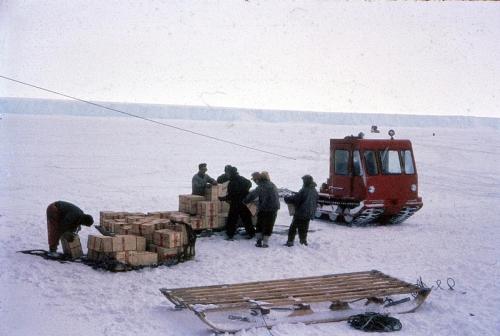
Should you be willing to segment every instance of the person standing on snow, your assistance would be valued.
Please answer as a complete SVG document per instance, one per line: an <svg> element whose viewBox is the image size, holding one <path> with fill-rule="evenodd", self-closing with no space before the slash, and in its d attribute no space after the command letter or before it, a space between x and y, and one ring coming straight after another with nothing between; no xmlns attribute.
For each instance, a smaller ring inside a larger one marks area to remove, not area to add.
<svg viewBox="0 0 500 336"><path fill-rule="evenodd" d="M250 211L246 205L242 201L248 194L251 187L251 182L239 174L236 167L231 167L228 169L229 181L227 192L227 196L219 197L218 200L228 202L230 206L226 226L227 239L232 240L236 231L238 219L241 218L247 234L247 238L250 239L255 236L255 230L251 218L252 216Z"/></svg>
<svg viewBox="0 0 500 336"><path fill-rule="evenodd" d="M260 247L267 248L269 239L272 234L278 211L280 207L279 196L276 186L270 181L270 177L268 171L263 171L259 174L252 174L252 178L256 183L258 185L256 189L249 193L247 197L245 198L244 203L248 203L258 198L257 205L258 212L257 212L256 235L257 241L255 246Z"/></svg>
<svg viewBox="0 0 500 336"><path fill-rule="evenodd" d="M300 244L307 246L307 234L310 220L314 217L317 206L318 194L315 188L316 184L311 175L304 175L302 178L303 182L303 186L298 193L290 196L286 196L284 199L287 204L293 204L295 207L295 211L292 222L289 229L288 236L288 240L285 245L289 247L293 246L296 233L298 230Z"/></svg>
<svg viewBox="0 0 500 336"><path fill-rule="evenodd" d="M90 227L94 222L92 216L83 212L79 207L71 203L63 201L57 201L49 205L46 212L47 218L48 241L50 254L52 256L56 256L60 238L66 233L76 233L80 230L80 226L82 225Z"/></svg>
<svg viewBox="0 0 500 336"><path fill-rule="evenodd" d="M198 167L199 167L199 171L193 176L192 181L192 194L194 195L205 196L207 186L210 184L215 185L218 183L206 173L208 169L207 168L207 164L205 163L200 163Z"/></svg>

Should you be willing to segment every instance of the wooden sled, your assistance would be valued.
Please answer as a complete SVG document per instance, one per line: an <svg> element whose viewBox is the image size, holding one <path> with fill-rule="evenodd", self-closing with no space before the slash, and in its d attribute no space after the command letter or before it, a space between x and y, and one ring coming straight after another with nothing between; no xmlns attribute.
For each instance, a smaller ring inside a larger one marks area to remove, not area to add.
<svg viewBox="0 0 500 336"><path fill-rule="evenodd" d="M424 301L432 289L417 286L386 275L379 271L370 271L268 281L172 289L163 288L159 290L179 309L186 308L192 310L204 323L217 332L223 333L227 332L232 333L256 327L270 328L275 325L285 323L298 323L311 324L347 320L350 316L367 312L390 314L414 312Z"/></svg>

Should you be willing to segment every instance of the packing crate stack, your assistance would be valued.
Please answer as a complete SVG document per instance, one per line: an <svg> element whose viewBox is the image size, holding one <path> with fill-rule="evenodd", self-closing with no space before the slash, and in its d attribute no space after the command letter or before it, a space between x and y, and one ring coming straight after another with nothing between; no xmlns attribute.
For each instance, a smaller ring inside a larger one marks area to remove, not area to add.
<svg viewBox="0 0 500 336"><path fill-rule="evenodd" d="M179 211L190 215L187 223L195 230L198 231L210 229L220 229L225 226L226 221L229 209L229 204L226 202L219 201L218 197L225 196L227 193L227 188L228 182L208 187L205 196L193 195L179 195Z"/></svg>
<svg viewBox="0 0 500 336"><path fill-rule="evenodd" d="M103 211L100 215L100 224L108 231L115 234L114 237L90 235L88 242L88 258L96 261L107 258L116 260L123 263L134 266L140 266L151 265L164 262L172 258L178 257L189 243L188 233L185 225L179 223L187 223L190 215L175 211L151 212L146 214L142 213L119 212Z"/></svg>

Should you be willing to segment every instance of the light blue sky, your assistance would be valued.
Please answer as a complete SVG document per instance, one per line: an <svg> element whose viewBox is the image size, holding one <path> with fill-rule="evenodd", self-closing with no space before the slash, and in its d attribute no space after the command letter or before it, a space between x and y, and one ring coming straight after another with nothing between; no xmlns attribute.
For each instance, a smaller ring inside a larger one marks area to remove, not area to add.
<svg viewBox="0 0 500 336"><path fill-rule="evenodd" d="M97 1L16 1L0 0L0 74L89 100L324 111L491 116L500 118L500 4L491 2L344 2L322 1ZM0 96L12 96L58 98L53 96L0 79Z"/></svg>

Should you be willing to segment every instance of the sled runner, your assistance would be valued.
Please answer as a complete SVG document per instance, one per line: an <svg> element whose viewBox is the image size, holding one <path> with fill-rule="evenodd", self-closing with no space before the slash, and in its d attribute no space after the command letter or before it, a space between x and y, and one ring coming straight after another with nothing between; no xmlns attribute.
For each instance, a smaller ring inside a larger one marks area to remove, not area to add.
<svg viewBox="0 0 500 336"><path fill-rule="evenodd" d="M347 320L350 316L367 312L374 312L388 314L413 312L423 303L431 290L396 279L376 270L371 271L257 282L171 289L163 288L159 290L179 309L186 308L193 311L201 320L214 330L221 333L228 332L232 333L256 327L270 328L275 325L285 323L298 323L311 324Z"/></svg>

